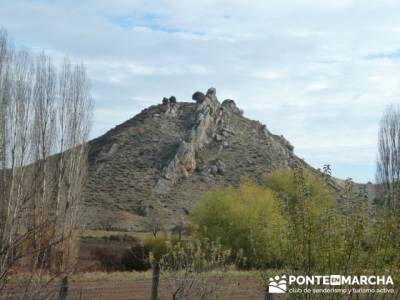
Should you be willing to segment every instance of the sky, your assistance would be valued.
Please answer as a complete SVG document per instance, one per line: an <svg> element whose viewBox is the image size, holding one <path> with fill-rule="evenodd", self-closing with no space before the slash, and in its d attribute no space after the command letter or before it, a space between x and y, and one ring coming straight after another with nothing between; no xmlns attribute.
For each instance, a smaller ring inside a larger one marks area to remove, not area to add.
<svg viewBox="0 0 400 300"><path fill-rule="evenodd" d="M383 0L363 1L340 0L330 1L311 0L275 1L204 0L200 1L155 0L147 1L125 0L67 0L0 0L0 26L7 29L15 44L37 51L44 50L56 59L67 56L75 62L84 62L91 80L95 106L92 137L98 136L120 123L132 117L148 106L160 103L163 96L175 95L179 101L191 101L191 96L196 90L205 91L211 86L216 87L219 100L234 99L246 116L264 123L274 134L283 134L295 147L295 153L316 168L330 163L335 177L352 178L358 182L374 181L379 121L386 105L400 102L400 1Z"/></svg>

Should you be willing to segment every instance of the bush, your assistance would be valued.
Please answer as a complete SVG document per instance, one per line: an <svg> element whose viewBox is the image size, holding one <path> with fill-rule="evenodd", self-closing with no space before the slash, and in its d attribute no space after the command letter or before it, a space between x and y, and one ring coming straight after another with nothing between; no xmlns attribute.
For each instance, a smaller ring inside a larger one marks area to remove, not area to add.
<svg viewBox="0 0 400 300"><path fill-rule="evenodd" d="M92 257L93 256L99 261L102 271L111 272L116 271L120 271L124 270L124 268L121 262L121 252L119 253L113 248L105 246L98 246L93 250L91 251Z"/></svg>
<svg viewBox="0 0 400 300"><path fill-rule="evenodd" d="M192 95L192 99L196 101L196 103L201 104L199 103L203 103L206 97L202 92L198 91L196 92Z"/></svg>
<svg viewBox="0 0 400 300"><path fill-rule="evenodd" d="M155 236L157 237L151 236L152 237L149 236L143 240L143 244L145 248L147 248L150 253L150 258L151 262L156 261L154 262L159 262L163 255L167 253L169 248L170 247L176 243L177 243L177 239L173 237Z"/></svg>
<svg viewBox="0 0 400 300"><path fill-rule="evenodd" d="M195 206L192 217L196 233L200 238L207 238L214 241L218 241L227 248L231 249L238 267L259 268L271 268L289 266L293 269L308 271L319 266L321 270L339 263L347 249L346 244L342 236L351 236L356 248L351 249L355 259L360 253L360 247L364 234L359 219L349 220L347 228L351 228L352 232L342 227L343 217L336 209L336 200L335 196L322 176L303 169L299 167L294 170L283 169L272 173L266 177L266 185L260 186L251 182L241 183L237 190L231 187L219 189L210 193Z"/></svg>
<svg viewBox="0 0 400 300"><path fill-rule="evenodd" d="M391 274L397 281L400 277L399 265L400 261L400 227L399 216L384 210L371 216L366 199L353 191L353 183L347 179L341 194L342 200L347 208L344 212L338 208L336 195L331 186L332 181L328 172L324 175L298 166L291 170L279 170L268 175L263 187L250 182L241 183L238 189L232 187L220 188L210 193L200 200L194 208L192 215L194 234L203 241L208 239L219 243L226 249L231 249L236 263L239 267L258 268L288 268L294 274L352 274L356 275L367 274Z"/></svg>
<svg viewBox="0 0 400 300"><path fill-rule="evenodd" d="M221 288L221 283L225 276L228 269L228 262L230 251L224 250L218 243L205 240L201 241L194 239L190 239L183 241L178 241L168 247L168 251L161 257L160 264L162 274L169 286L169 290L173 299L216 299L217 295L217 291ZM212 276L207 276L210 271L215 271Z"/></svg>
<svg viewBox="0 0 400 300"><path fill-rule="evenodd" d="M113 237L109 242L101 246L98 246L90 252L99 261L101 269L106 272L121 271L144 271L150 269L149 248L143 245L136 241L134 245L128 248L126 245L121 244L119 237L116 241Z"/></svg>
<svg viewBox="0 0 400 300"><path fill-rule="evenodd" d="M206 238L214 241L218 241L224 247L232 250L232 259L241 267L251 268L252 267L280 267L282 263L282 251L283 247L281 237L284 233L286 227L284 218L282 216L279 202L272 192L251 182L245 182L237 189L230 187L219 189L208 194L194 207L192 214L192 220L195 227L195 233L202 239Z"/></svg>
<svg viewBox="0 0 400 300"><path fill-rule="evenodd" d="M173 104L172 105L176 104L177 101L175 96L171 96L169 99L169 103Z"/></svg>
<svg viewBox="0 0 400 300"><path fill-rule="evenodd" d="M137 239L136 239L133 237L126 234L118 234L116 235L111 235L107 237L104 237L105 240L112 241L130 242L134 243L138 243Z"/></svg>
<svg viewBox="0 0 400 300"><path fill-rule="evenodd" d="M151 268L149 256L149 249L146 247L138 244L125 251L121 259L121 264L123 265L124 269L130 271L134 270L139 271L145 271Z"/></svg>

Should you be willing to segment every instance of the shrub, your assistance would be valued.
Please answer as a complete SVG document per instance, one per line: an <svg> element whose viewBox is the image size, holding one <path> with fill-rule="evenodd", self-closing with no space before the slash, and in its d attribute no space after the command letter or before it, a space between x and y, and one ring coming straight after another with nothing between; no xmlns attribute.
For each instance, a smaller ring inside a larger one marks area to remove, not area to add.
<svg viewBox="0 0 400 300"><path fill-rule="evenodd" d="M143 244L145 248L147 248L150 253L151 261L156 261L156 262L160 261L160 260L164 254L168 252L169 247L177 242L176 238L170 237L170 238L162 236L149 236L143 240Z"/></svg>
<svg viewBox="0 0 400 300"><path fill-rule="evenodd" d="M134 243L138 243L137 239L136 239L133 237L126 234L117 234L115 235L111 235L107 237L104 237L105 240L113 241L130 242Z"/></svg>
<svg viewBox="0 0 400 300"><path fill-rule="evenodd" d="M220 242L222 246L232 250L232 258L241 267L279 267L282 263L282 252L283 246L281 237L286 227L284 218L282 217L279 202L272 192L251 182L241 183L239 188L228 187L219 189L210 193L197 203L192 212L192 220L195 227L195 233L202 239L206 238L211 240Z"/></svg>
<svg viewBox="0 0 400 300"><path fill-rule="evenodd" d="M199 104L204 102L206 96L202 93L202 92L198 91L196 92L192 95L192 99L196 101L196 103L200 103Z"/></svg>
<svg viewBox="0 0 400 300"><path fill-rule="evenodd" d="M121 252L116 251L116 249L109 247L103 246L99 246L97 247L91 251L92 256L93 256L99 261L102 271L110 272L117 271L121 271L125 269L122 265L121 260Z"/></svg>
<svg viewBox="0 0 400 300"><path fill-rule="evenodd" d="M209 239L220 243L224 247L232 250L233 258L239 267L276 268L287 268L294 274L352 274L357 275L373 273L390 274L397 280L400 276L398 266L400 262L400 234L399 217L388 210L378 211L373 217L368 210L368 202L363 195L354 192L351 180L346 180L341 195L346 210L339 209L329 173L323 174L297 166L292 170L279 170L266 176L266 182L262 187L250 182L241 183L238 189L232 187L220 188L210 193L198 202L192 213L194 232L202 241Z"/></svg>
<svg viewBox="0 0 400 300"><path fill-rule="evenodd" d="M173 104L172 105L176 104L177 101L175 96L171 96L169 99L169 103Z"/></svg>
<svg viewBox="0 0 400 300"><path fill-rule="evenodd" d="M126 250L122 256L121 261L121 263L125 270L132 271L132 270L141 271L145 271L151 268L149 256L149 249L145 246L143 246L139 244L138 244Z"/></svg>
<svg viewBox="0 0 400 300"><path fill-rule="evenodd" d="M121 244L120 236L116 241L115 236L113 238L109 239L110 241L101 246L98 246L91 251L91 253L98 261L102 270L107 272L118 271L144 271L150 268L149 248L145 246L133 239L134 245L128 248L125 244ZM128 239L131 240L130 236Z"/></svg>
<svg viewBox="0 0 400 300"><path fill-rule="evenodd" d="M183 241L179 241L172 245L169 245L168 250L161 258L160 263L162 274L169 286L169 290L173 299L215 299L223 279L228 269L228 259L231 251L224 250L220 244L206 240L201 241L193 239ZM209 271L214 271L213 276L207 276Z"/></svg>

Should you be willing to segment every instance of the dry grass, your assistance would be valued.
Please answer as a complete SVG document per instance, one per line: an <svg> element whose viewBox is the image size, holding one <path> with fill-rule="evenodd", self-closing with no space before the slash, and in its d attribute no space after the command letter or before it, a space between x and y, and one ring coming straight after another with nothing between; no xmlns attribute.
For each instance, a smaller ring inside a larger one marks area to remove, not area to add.
<svg viewBox="0 0 400 300"><path fill-rule="evenodd" d="M146 237L151 236L151 233L139 232L116 231L97 230L81 230L77 232L77 236L82 239L100 239L107 238L111 236L124 236L124 235L132 237L140 240Z"/></svg>
<svg viewBox="0 0 400 300"><path fill-rule="evenodd" d="M71 280L74 282L86 282L107 281L114 282L125 281L129 281L141 279L150 279L152 275L151 271L144 272L90 272L72 275Z"/></svg>
<svg viewBox="0 0 400 300"><path fill-rule="evenodd" d="M151 270L143 272L102 272L98 271L94 272L87 272L75 274L70 277L70 280L74 282L86 282L107 281L114 282L125 281L129 281L141 279L150 279L152 275ZM226 274L226 278L236 278L240 277L253 278L260 278L260 272L256 271L229 270ZM8 281L14 283L26 281L31 276L26 273L19 273L21 274L10 276ZM43 282L52 278L48 275L42 275ZM206 276L212 276L216 274L213 271L206 274ZM271 271L271 274L278 274L279 272L275 271Z"/></svg>
<svg viewBox="0 0 400 300"><path fill-rule="evenodd" d="M151 270L143 272L88 272L86 273L76 274L71 277L71 280L75 282L85 282L108 281L112 282L119 281L128 281L142 279L150 279L152 275ZM229 270L226 274L226 278L248 278L261 279L260 271L255 271ZM271 270L271 274L275 275L280 274L279 271ZM206 276L214 276L216 272L210 271L212 272L207 273Z"/></svg>

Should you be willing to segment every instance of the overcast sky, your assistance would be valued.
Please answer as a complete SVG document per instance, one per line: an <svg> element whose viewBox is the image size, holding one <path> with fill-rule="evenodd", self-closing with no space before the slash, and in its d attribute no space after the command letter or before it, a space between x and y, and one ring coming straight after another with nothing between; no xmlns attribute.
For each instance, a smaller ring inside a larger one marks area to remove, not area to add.
<svg viewBox="0 0 400 300"><path fill-rule="evenodd" d="M43 49L58 59L65 54L76 62L85 62L92 81L92 90L96 102L94 127L92 137L98 136L149 106L160 102L163 96L176 95L179 101L189 101L193 92L215 86L220 100L232 97L244 111L247 117L262 121L273 133L285 135L295 147L295 153L317 168L330 163L336 176L363 182L374 179L377 137L379 120L386 104L400 101L400 1L324 1L316 0L272 1L268 0L184 1L86 0L78 1L0 0L0 25L6 28L16 44L39 51Z"/></svg>

